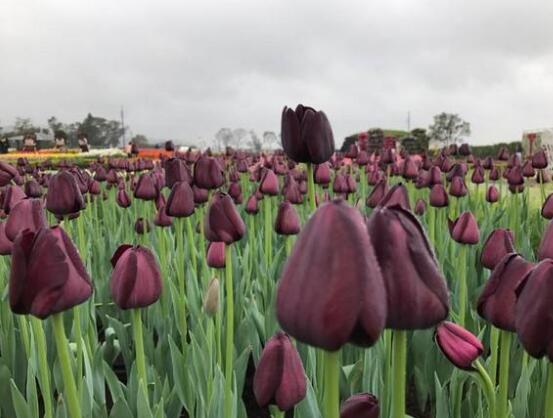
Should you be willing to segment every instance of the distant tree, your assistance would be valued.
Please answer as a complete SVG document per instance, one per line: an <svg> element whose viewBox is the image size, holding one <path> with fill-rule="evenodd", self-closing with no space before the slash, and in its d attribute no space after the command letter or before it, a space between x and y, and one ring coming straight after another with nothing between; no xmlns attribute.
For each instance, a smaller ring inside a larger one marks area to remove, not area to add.
<svg viewBox="0 0 553 418"><path fill-rule="evenodd" d="M411 136L414 137L417 141L418 146L425 149L428 149L429 139L428 135L426 130L422 128L414 128L410 133Z"/></svg>
<svg viewBox="0 0 553 418"><path fill-rule="evenodd" d="M458 114L452 114L443 112L434 116L434 123L429 127L428 132L430 139L440 142L445 143L446 146L450 144L460 142L465 137L470 135L471 131L469 123L460 118Z"/></svg>
<svg viewBox="0 0 553 418"><path fill-rule="evenodd" d="M47 121L48 125L52 132L55 132L60 130L64 130L64 124L58 120L55 116L51 116Z"/></svg>
<svg viewBox="0 0 553 418"><path fill-rule="evenodd" d="M234 135L232 130L229 128L221 128L215 135L215 148L222 150L226 148L228 146L233 146L234 139Z"/></svg>
<svg viewBox="0 0 553 418"><path fill-rule="evenodd" d="M105 118L93 116L90 112L78 127L79 130L88 134L88 138L89 144L93 147L117 146L118 145L123 132L120 121L110 120Z"/></svg>
<svg viewBox="0 0 553 418"><path fill-rule="evenodd" d="M137 134L132 137L131 140L133 143L140 147L144 147L149 145L149 141L147 137L145 135L141 134Z"/></svg>
<svg viewBox="0 0 553 418"><path fill-rule="evenodd" d="M23 135L30 132L34 132L35 133L40 131L39 127L34 126L30 118L25 118L17 117L14 124L14 133L17 135Z"/></svg>
<svg viewBox="0 0 553 418"><path fill-rule="evenodd" d="M263 134L263 148L266 149L270 149L279 148L281 144L280 143L280 139L275 132L271 131L265 131Z"/></svg>

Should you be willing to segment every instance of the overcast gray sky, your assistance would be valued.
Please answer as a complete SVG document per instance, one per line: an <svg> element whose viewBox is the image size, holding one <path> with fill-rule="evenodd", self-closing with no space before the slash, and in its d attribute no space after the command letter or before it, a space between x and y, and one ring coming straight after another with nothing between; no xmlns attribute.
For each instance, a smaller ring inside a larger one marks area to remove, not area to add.
<svg viewBox="0 0 553 418"><path fill-rule="evenodd" d="M519 139L524 128L553 127L553 1L527 1L364 0L360 1L241 0L198 1L76 0L0 0L0 125L12 125L16 116L29 117L43 125L51 114L66 122L82 120L87 113L116 119L123 104L131 130L157 139L174 138L187 142L212 138L220 127L279 131L281 107L301 102L325 110L334 129L337 144L348 134L372 127L406 128L407 112L411 110L411 126L428 127L434 114L444 111L458 113L472 124L471 144Z"/></svg>

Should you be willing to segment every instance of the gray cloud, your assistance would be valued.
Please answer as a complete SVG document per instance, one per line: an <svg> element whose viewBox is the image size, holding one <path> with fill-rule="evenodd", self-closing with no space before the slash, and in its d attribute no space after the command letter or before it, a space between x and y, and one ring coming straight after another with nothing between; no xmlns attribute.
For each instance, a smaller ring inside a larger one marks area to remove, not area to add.
<svg viewBox="0 0 553 418"><path fill-rule="evenodd" d="M522 129L553 125L553 24L553 3L546 0L521 2L424 0L300 2L290 0L166 1L77 1L1 0L0 7L0 124L11 124L16 116L28 116L43 124L51 114L66 122L82 119L87 112L117 119L122 103L132 130L160 139L175 138L187 142L211 138L220 127L241 127L279 131L281 107L303 102L325 110L331 120L338 142L347 134L371 127L405 128L407 111L411 111L412 126L428 126L438 111L454 111L472 123L472 143L519 139Z"/></svg>

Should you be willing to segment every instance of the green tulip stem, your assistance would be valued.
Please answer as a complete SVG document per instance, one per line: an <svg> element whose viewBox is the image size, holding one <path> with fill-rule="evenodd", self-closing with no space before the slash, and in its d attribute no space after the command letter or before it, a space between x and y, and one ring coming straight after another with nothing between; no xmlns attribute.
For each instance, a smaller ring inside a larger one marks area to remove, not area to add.
<svg viewBox="0 0 553 418"><path fill-rule="evenodd" d="M545 201L546 197L546 196L543 179L544 171L545 170L541 169L538 171L538 175L540 187L541 196L542 202L541 200L542 207Z"/></svg>
<svg viewBox="0 0 553 418"><path fill-rule="evenodd" d="M314 169L312 164L311 163L307 163L307 176L308 184L307 182L308 190L308 195L311 212L311 215L316 209L315 186L314 179Z"/></svg>
<svg viewBox="0 0 553 418"><path fill-rule="evenodd" d="M281 411L277 408L275 408L275 410L273 414L272 414L274 418L284 418L285 416L285 412L283 411Z"/></svg>
<svg viewBox="0 0 553 418"><path fill-rule="evenodd" d="M265 258L267 269L268 271L271 263L272 253L272 239L273 231L272 227L271 210L272 201L270 196L266 195L263 200L264 222L264 244Z"/></svg>
<svg viewBox="0 0 553 418"><path fill-rule="evenodd" d="M545 395L545 418L553 418L553 363L548 361L547 379L547 383Z"/></svg>
<svg viewBox="0 0 553 418"><path fill-rule="evenodd" d="M407 346L407 332L403 330L393 330L392 340L393 348L393 369L392 378L393 380L391 389L392 393L391 412L391 418L405 418L405 404L406 382L406 368Z"/></svg>
<svg viewBox="0 0 553 418"><path fill-rule="evenodd" d="M147 378L146 365L144 348L143 333L143 327L140 309L132 309L131 312L132 321L133 335L135 346L136 364L138 380L139 385L142 384L147 394L147 387L148 383ZM148 399L147 395L145 398Z"/></svg>
<svg viewBox="0 0 553 418"><path fill-rule="evenodd" d="M192 261L192 265L195 275L198 275L197 264L196 249L195 245L193 228L190 216L186 218L187 238L190 251L190 257Z"/></svg>
<svg viewBox="0 0 553 418"><path fill-rule="evenodd" d="M499 374L499 387L498 391L497 418L507 418L508 404L508 392L509 376L510 354L512 334L508 331L501 330L500 333Z"/></svg>
<svg viewBox="0 0 553 418"><path fill-rule="evenodd" d="M73 337L76 343L77 349L77 375L79 378L76 383L79 397L80 399L82 388L82 380L81 378L83 370L83 343L82 336L83 334L81 322L81 312L82 308L80 306L76 306L73 310L74 316L74 335ZM76 221L79 246L79 252L86 269L87 259L87 247L84 229L84 210L80 217Z"/></svg>
<svg viewBox="0 0 553 418"><path fill-rule="evenodd" d="M68 414L66 414L72 418L81 418L81 414L78 396L70 361L69 348L64 328L63 317L63 313L62 312L52 315L53 328L56 347L64 383L64 396L67 404ZM81 379L82 375L78 377Z"/></svg>
<svg viewBox="0 0 553 418"><path fill-rule="evenodd" d="M36 318L31 318L30 320L35 340L37 351L39 375L39 380L44 406L44 418L53 418L52 397L50 382L49 366L47 356L47 348L45 334L42 325L42 321Z"/></svg>
<svg viewBox="0 0 553 418"><path fill-rule="evenodd" d="M478 373L477 375L477 379L481 385L485 395L488 405L489 414L489 418L496 418L496 406L495 387L489 375L485 369L482 365L478 359L474 364Z"/></svg>
<svg viewBox="0 0 553 418"><path fill-rule="evenodd" d="M175 219L176 226L175 230L177 255L176 254L177 264L176 268L179 292L178 311L178 321L180 330L183 351L186 345L187 337L186 301L186 291L185 268L184 239L184 219L180 218Z"/></svg>
<svg viewBox="0 0 553 418"><path fill-rule="evenodd" d="M490 333L490 350L491 350L489 370L491 374L491 379L495 388L496 384L496 380L498 363L499 343L499 329L492 326Z"/></svg>
<svg viewBox="0 0 553 418"><path fill-rule="evenodd" d="M287 236L283 239L285 239L285 244L286 254L287 258L290 254L292 250L294 242L294 240L293 236Z"/></svg>
<svg viewBox="0 0 553 418"><path fill-rule="evenodd" d="M436 210L433 206L428 206L427 213L427 221L428 237L431 245L434 246L435 244L435 224L436 220L435 219Z"/></svg>
<svg viewBox="0 0 553 418"><path fill-rule="evenodd" d="M20 335L27 358L30 358L30 351L29 332L28 328L27 319L24 315L19 315L18 318L19 319L19 323Z"/></svg>
<svg viewBox="0 0 553 418"><path fill-rule="evenodd" d="M323 397L324 401L324 418L339 418L339 379L340 365L339 363L340 351L331 352L325 351L323 353L323 360L324 370L323 374L324 380L324 392Z"/></svg>
<svg viewBox="0 0 553 418"><path fill-rule="evenodd" d="M458 299L459 307L458 305L459 324L463 327L465 326L465 322L467 299L467 252L468 246L464 244L460 244L458 259L459 279L459 301Z"/></svg>
<svg viewBox="0 0 553 418"><path fill-rule="evenodd" d="M227 245L225 253L225 275L226 303L226 334L225 367L225 416L233 416L233 398L232 394L233 380L233 365L234 331L234 301L232 275L232 245Z"/></svg>

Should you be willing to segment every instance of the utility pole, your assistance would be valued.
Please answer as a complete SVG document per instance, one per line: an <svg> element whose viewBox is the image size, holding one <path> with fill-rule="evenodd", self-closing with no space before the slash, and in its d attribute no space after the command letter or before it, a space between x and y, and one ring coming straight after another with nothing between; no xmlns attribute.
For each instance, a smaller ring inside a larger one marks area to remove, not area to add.
<svg viewBox="0 0 553 418"><path fill-rule="evenodd" d="M125 130L124 113L124 109L122 105L121 108L120 115L121 119L122 133L122 144L124 148L126 145L126 138L125 134L126 128Z"/></svg>
<svg viewBox="0 0 553 418"><path fill-rule="evenodd" d="M408 111L407 120L407 129L409 133L411 130L410 125L411 127L411 122L410 111Z"/></svg>

